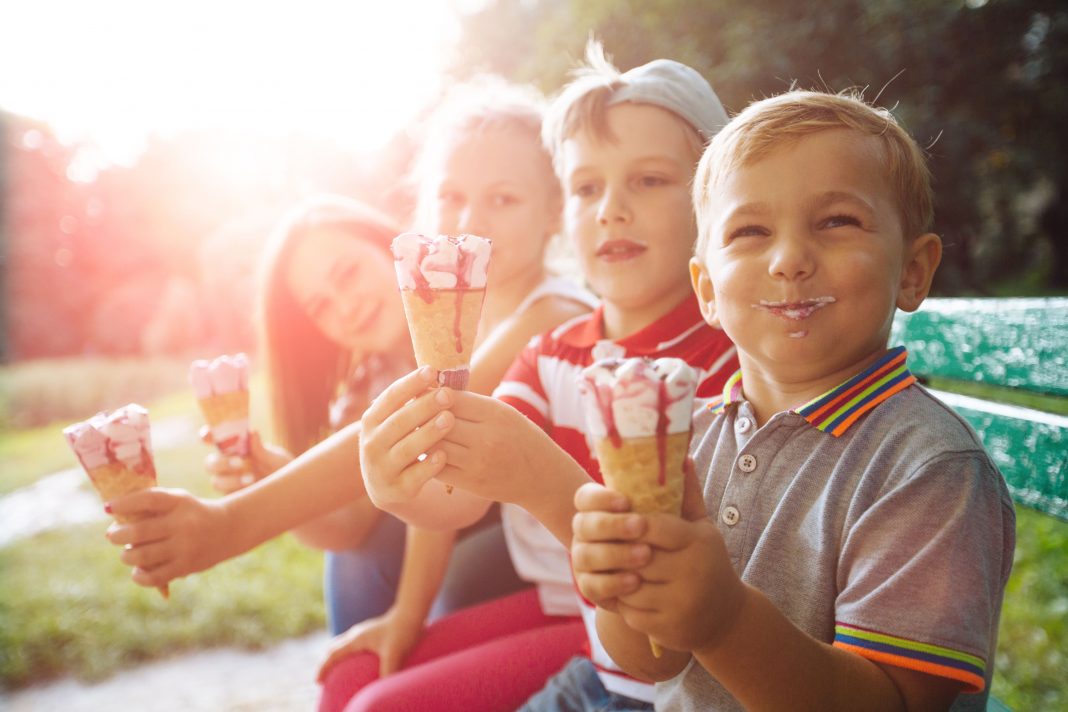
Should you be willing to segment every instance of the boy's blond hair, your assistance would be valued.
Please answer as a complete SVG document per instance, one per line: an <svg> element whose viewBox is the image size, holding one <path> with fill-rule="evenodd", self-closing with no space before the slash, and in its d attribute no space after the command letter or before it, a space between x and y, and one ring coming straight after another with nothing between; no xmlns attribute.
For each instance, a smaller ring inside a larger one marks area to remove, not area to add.
<svg viewBox="0 0 1068 712"><path fill-rule="evenodd" d="M710 196L729 174L766 156L775 149L816 133L836 129L849 129L877 138L883 147L884 165L897 200L903 233L909 240L929 231L933 220L933 199L930 174L923 152L912 137L900 126L888 110L872 106L855 93L834 94L803 90L793 90L751 104L716 135L701 158L694 180L693 197L698 223L697 255L701 258L707 245L710 228Z"/></svg>
<svg viewBox="0 0 1068 712"><path fill-rule="evenodd" d="M444 157L461 142L488 132L507 130L529 138L539 152L545 150L540 140L542 123L546 104L545 98L536 88L526 85L514 84L494 75L482 75L451 87L433 111L424 128L423 147L418 156L411 177L415 184L417 193L416 224L420 229L429 230L431 208L437 189L433 174L444 162ZM559 186L555 179L550 157L547 150L544 154L546 170L546 183L553 193L559 194Z"/></svg>
<svg viewBox="0 0 1068 712"><path fill-rule="evenodd" d="M655 106L669 111L679 119L695 157L699 157L707 140L726 123L728 116L708 82L695 70L678 62L660 59L622 73L612 63L599 42L592 40L586 46L586 63L572 72L572 80L552 103L546 115L542 130L543 143L552 156L555 172L562 180L561 147L565 141L582 131L601 141L616 141L607 122L607 110L614 105L627 102Z"/></svg>

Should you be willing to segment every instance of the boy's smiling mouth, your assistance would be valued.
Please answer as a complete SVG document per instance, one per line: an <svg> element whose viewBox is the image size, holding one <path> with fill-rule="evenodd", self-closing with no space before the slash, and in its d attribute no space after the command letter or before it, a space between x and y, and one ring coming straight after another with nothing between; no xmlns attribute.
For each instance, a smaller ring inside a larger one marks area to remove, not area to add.
<svg viewBox="0 0 1068 712"><path fill-rule="evenodd" d="M639 256L647 250L647 246L641 243L623 239L616 239L607 241L599 245L595 254L599 258L609 262L622 261L628 260Z"/></svg>
<svg viewBox="0 0 1068 712"><path fill-rule="evenodd" d="M805 320L818 310L837 300L831 296L822 296L820 297L790 301L776 301L762 300L757 304L751 305L755 309L760 309L782 318L795 321Z"/></svg>

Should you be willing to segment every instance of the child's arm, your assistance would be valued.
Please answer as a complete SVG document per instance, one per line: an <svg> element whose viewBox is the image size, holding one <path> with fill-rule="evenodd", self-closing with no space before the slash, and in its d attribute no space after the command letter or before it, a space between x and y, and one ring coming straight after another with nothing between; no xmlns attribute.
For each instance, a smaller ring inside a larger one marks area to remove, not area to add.
<svg viewBox="0 0 1068 712"><path fill-rule="evenodd" d="M443 580L456 536L454 531L434 532L408 527L404 559L395 602L384 615L359 623L331 641L329 652L318 673L318 682L324 682L330 668L344 658L361 651L371 651L378 655L380 663L380 676L385 676L400 669L406 657L418 642L431 607Z"/></svg>
<svg viewBox="0 0 1068 712"><path fill-rule="evenodd" d="M307 451L274 474L249 487L217 500L199 499L184 491L155 488L128 495L109 502L113 513L133 517L148 516L144 521L109 527L108 538L116 545L134 545L122 551L122 561L136 567L133 576L137 583L151 587L162 585L173 579L209 568L220 562L241 554L305 522L333 511L363 494L362 483L356 471L360 424L354 423Z"/></svg>
<svg viewBox="0 0 1068 712"><path fill-rule="evenodd" d="M641 516L606 513L607 506L592 507L582 500L593 490L583 490L575 504L584 512L576 517L573 562L581 591L593 601L603 600L618 613L598 610L598 628L613 659L633 674L662 680L679 673L678 658L655 660L631 632L646 633L668 650L688 651L748 709L946 710L961 689L960 683L871 661L816 640L799 629L758 590L742 582L733 569L722 537L713 523L707 518L696 479L688 472L683 517L655 514ZM601 542L596 548L582 544L590 540Z"/></svg>

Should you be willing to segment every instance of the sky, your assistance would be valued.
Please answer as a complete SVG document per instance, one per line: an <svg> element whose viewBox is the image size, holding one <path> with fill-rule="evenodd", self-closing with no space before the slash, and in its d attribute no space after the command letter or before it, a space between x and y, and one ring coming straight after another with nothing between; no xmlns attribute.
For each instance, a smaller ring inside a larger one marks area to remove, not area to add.
<svg viewBox="0 0 1068 712"><path fill-rule="evenodd" d="M473 4L470 0L298 0L249 2L236 0L7 0L0 4L0 109L47 121L62 141L94 144L102 161L126 163L135 159L149 134L169 135L186 128L236 128L274 136L301 133L327 137L352 150L371 150L382 144L439 90L442 72L458 34L457 11Z"/></svg>

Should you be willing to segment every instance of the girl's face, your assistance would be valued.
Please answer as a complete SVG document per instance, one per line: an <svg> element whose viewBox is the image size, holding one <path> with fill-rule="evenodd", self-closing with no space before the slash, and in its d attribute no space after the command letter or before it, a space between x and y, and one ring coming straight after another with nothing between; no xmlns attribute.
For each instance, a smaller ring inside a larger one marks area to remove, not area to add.
<svg viewBox="0 0 1068 712"><path fill-rule="evenodd" d="M398 297L392 255L369 240L353 236L348 230L335 226L324 226L311 230L301 238L293 250L285 275L286 283L295 301L328 339L355 354L386 353L406 335L406 322L401 301Z"/></svg>
<svg viewBox="0 0 1068 712"><path fill-rule="evenodd" d="M514 128L503 127L489 129L458 141L444 154L432 200L433 230L440 234L455 235L468 233L490 238L494 244L489 276L491 283L501 284L529 269L540 269L547 240L559 230L561 206L556 181L548 158L541 148L537 138Z"/></svg>

